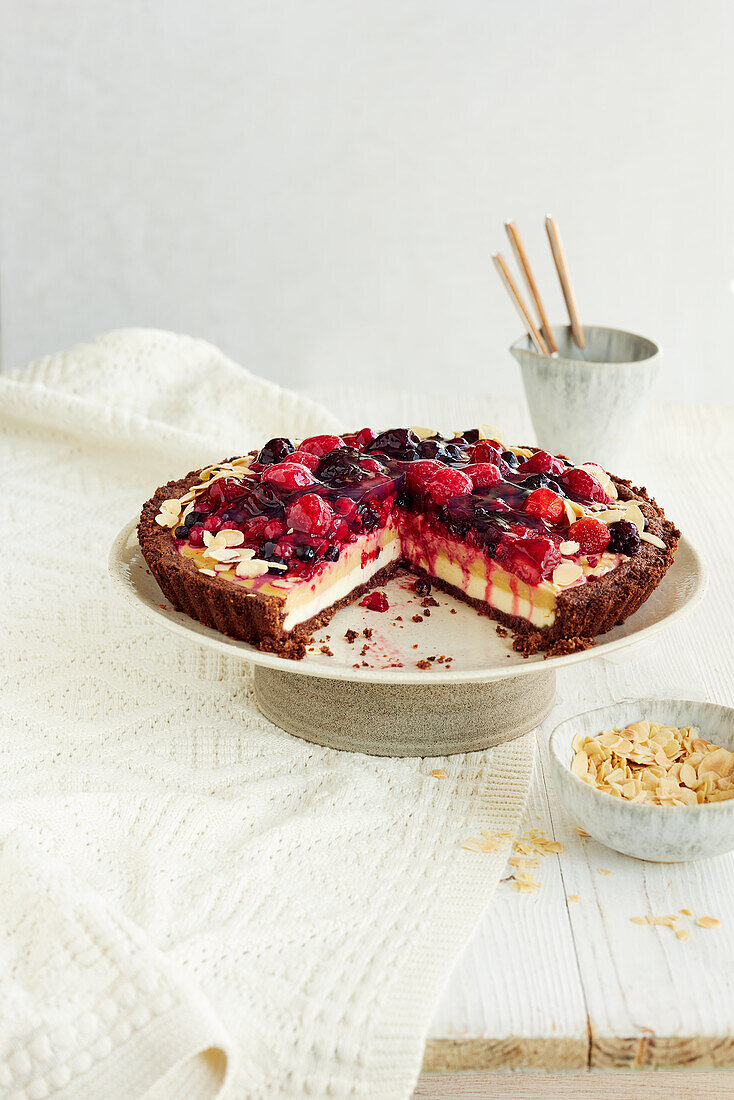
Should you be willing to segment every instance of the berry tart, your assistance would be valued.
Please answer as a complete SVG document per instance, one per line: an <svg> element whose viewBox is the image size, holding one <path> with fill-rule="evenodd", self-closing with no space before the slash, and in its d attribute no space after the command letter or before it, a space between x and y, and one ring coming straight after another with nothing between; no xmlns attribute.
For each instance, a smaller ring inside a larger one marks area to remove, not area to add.
<svg viewBox="0 0 734 1100"><path fill-rule="evenodd" d="M160 488L144 506L137 531L143 555L164 594L179 609L222 632L287 657L301 658L314 629L399 569L410 570L513 630L515 648L526 655L542 649L557 654L588 647L595 637L622 622L648 598L672 563L680 533L646 492L592 464L577 466L542 449L504 446L489 427L482 427L447 437L421 428L399 428L377 433L369 427L344 436L322 435L299 441L273 438L259 451L193 472Z"/></svg>

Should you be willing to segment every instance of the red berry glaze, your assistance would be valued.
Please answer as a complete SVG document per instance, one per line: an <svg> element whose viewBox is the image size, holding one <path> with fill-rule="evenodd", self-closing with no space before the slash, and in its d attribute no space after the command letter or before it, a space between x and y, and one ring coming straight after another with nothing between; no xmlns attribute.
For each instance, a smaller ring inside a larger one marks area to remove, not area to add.
<svg viewBox="0 0 734 1100"><path fill-rule="evenodd" d="M319 436L310 437L302 442L299 449L313 454L320 458L334 450L344 447L344 442L341 437L334 435L317 435Z"/></svg>
<svg viewBox="0 0 734 1100"><path fill-rule="evenodd" d="M427 487L429 494L436 503L444 504L454 497L469 495L472 491L472 479L459 470L448 467L442 467L430 480Z"/></svg>
<svg viewBox="0 0 734 1100"><path fill-rule="evenodd" d="M585 518L577 521L568 528L568 540L578 542L581 553L586 554L601 554L609 544L611 536L607 525L598 520L590 518Z"/></svg>
<svg viewBox="0 0 734 1100"><path fill-rule="evenodd" d="M261 474L261 482L274 485L278 488L290 491L311 486L315 483L315 478L309 469L296 463L285 462L269 467Z"/></svg>
<svg viewBox="0 0 734 1100"><path fill-rule="evenodd" d="M502 480L501 470L494 463L488 462L477 462L463 467L461 472L470 477L474 488L490 487Z"/></svg>
<svg viewBox="0 0 734 1100"><path fill-rule="evenodd" d="M385 469L374 459L369 457L365 457L359 460L359 464L360 468L369 474L374 477L383 475Z"/></svg>
<svg viewBox="0 0 734 1100"><path fill-rule="evenodd" d="M517 468L517 474L524 475L534 473L543 473L560 474L567 468L561 459L544 450L540 450L535 453Z"/></svg>
<svg viewBox="0 0 734 1100"><path fill-rule="evenodd" d="M370 592L360 601L360 605L369 610L381 612L386 612L389 608L389 603L386 596L383 592Z"/></svg>
<svg viewBox="0 0 734 1100"><path fill-rule="evenodd" d="M286 519L289 526L295 530L306 534L323 535L328 531L334 517L334 512L328 503L321 497L314 493L309 493L301 496L289 504L286 510Z"/></svg>
<svg viewBox="0 0 734 1100"><path fill-rule="evenodd" d="M535 515L551 523L558 523L565 516L565 505L562 497L548 488L540 488L533 491L527 498L524 505L524 511L530 514Z"/></svg>
<svg viewBox="0 0 734 1100"><path fill-rule="evenodd" d="M550 538L538 537L530 537L500 543L497 556L505 567L528 585L537 585L541 580L549 577L563 558L557 546Z"/></svg>
<svg viewBox="0 0 734 1100"><path fill-rule="evenodd" d="M214 505L218 507L225 502L236 499L244 495L248 488L252 486L252 481L244 482L236 478L228 477L224 477L213 482L210 486L208 492L209 499Z"/></svg>

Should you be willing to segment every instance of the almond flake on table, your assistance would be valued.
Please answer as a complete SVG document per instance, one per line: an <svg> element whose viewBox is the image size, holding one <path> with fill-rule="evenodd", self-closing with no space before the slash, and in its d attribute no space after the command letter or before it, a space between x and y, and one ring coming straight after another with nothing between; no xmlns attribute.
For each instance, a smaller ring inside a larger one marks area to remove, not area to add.
<svg viewBox="0 0 734 1100"><path fill-rule="evenodd" d="M705 929L711 929L720 927L722 923L719 919L709 916L702 916L695 921L696 925Z"/></svg>

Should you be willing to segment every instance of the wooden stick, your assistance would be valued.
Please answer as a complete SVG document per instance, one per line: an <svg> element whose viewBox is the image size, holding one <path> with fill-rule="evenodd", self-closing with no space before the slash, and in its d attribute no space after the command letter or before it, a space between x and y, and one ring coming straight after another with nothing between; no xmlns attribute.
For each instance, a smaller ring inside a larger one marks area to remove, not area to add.
<svg viewBox="0 0 734 1100"><path fill-rule="evenodd" d="M514 222L510 221L505 223L505 228L509 238L519 266L524 276L527 287L535 304L540 322L541 331L549 348L552 353L558 353L558 348L553 336L525 250L517 228Z"/></svg>
<svg viewBox="0 0 734 1100"><path fill-rule="evenodd" d="M573 338L578 347L582 349L585 347L585 337L579 318L573 290L569 277L566 259L558 227L553 217L548 215L545 220L546 229L570 321Z"/></svg>
<svg viewBox="0 0 734 1100"><path fill-rule="evenodd" d="M543 337L537 328L502 255L498 253L493 256L493 260L503 282L518 312L525 323L527 331L539 353L543 355L549 355L549 349Z"/></svg>

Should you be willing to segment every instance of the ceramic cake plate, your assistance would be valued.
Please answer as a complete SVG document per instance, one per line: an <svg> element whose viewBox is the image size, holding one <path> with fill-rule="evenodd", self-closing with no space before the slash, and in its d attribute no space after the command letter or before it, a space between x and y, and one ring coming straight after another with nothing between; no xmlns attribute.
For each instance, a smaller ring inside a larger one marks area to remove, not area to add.
<svg viewBox="0 0 734 1100"><path fill-rule="evenodd" d="M512 650L512 636L497 633L497 623L435 588L432 594L438 604L426 610L409 574L398 576L379 589L387 594L390 609L382 614L354 604L339 611L316 635L305 659L297 661L262 652L246 642L230 638L176 610L163 596L140 551L134 519L119 534L110 551L109 570L117 589L139 610L176 634L253 664L255 697L262 714L289 733L332 748L389 756L433 756L479 750L505 742L536 727L553 708L557 670L639 642L678 620L701 600L707 586L707 568L698 550L686 539L681 537L674 564L645 604L622 625L607 633L589 650L547 659L540 653L527 659ZM347 631L358 632L353 643L346 640Z"/></svg>

